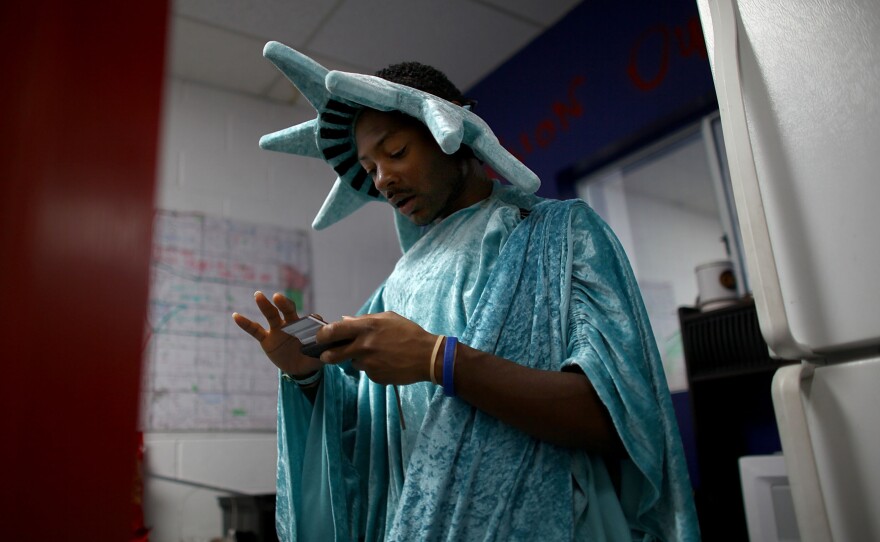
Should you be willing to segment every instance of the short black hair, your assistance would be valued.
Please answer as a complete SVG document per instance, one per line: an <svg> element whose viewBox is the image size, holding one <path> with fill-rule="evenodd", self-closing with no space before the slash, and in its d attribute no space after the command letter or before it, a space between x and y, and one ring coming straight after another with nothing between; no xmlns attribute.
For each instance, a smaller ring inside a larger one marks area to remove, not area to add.
<svg viewBox="0 0 880 542"><path fill-rule="evenodd" d="M472 101L467 99L443 72L431 66L416 62L409 61L390 65L376 72L376 76L392 82L412 87L418 90L429 93L451 102L457 102L462 105L472 105Z"/></svg>

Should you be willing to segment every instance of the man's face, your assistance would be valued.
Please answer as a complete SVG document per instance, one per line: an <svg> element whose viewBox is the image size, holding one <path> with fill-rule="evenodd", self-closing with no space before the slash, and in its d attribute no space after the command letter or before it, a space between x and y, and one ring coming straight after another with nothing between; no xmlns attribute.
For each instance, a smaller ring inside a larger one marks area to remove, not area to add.
<svg viewBox="0 0 880 542"><path fill-rule="evenodd" d="M465 206L462 202L465 184L465 170L461 160L442 151L427 128L418 121L402 114L382 112L366 109L360 115L355 126L355 139L360 163L371 177L376 187L397 210L417 225L426 225L438 218L443 218Z"/></svg>

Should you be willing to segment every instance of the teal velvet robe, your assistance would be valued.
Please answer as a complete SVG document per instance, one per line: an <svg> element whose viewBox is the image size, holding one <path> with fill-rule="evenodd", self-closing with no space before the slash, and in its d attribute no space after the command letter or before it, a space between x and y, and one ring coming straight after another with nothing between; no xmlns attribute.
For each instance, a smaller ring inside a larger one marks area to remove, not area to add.
<svg viewBox="0 0 880 542"><path fill-rule="evenodd" d="M293 384L282 380L279 393L277 527L281 540L449 540L545 541L566 540L699 540L699 533L680 441L663 370L637 286L619 242L600 218L582 201L546 201L497 184L491 198L454 214L424 232L400 227L404 255L391 275L360 311L368 314L392 309L434 333L459 336L462 343L536 369L562 370L576 366L589 378L610 414L630 458L619 461L620 488L617 494L603 458L539 441L471 407L461 399L445 397L440 388L425 382L399 388L407 429L401 430L394 393L344 365L327 367L315 404L311 405Z"/></svg>

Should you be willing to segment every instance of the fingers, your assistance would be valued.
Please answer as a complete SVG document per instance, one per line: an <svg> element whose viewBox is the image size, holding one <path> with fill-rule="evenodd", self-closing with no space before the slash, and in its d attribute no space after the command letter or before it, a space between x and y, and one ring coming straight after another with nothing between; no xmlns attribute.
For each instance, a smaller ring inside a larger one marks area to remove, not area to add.
<svg viewBox="0 0 880 542"><path fill-rule="evenodd" d="M336 363L351 358L354 368L363 370L361 357L372 352L375 341L372 341L369 335L377 330L379 323L374 315L363 315L358 317L343 316L342 320L323 326L318 332L316 336L319 343L337 343L321 354L320 358L323 363Z"/></svg>
<svg viewBox="0 0 880 542"><path fill-rule="evenodd" d="M299 319L296 310L296 306L294 302L285 296L279 293L274 293L272 300L277 308L281 311L285 324L293 322Z"/></svg>
<svg viewBox="0 0 880 542"><path fill-rule="evenodd" d="M258 324L252 321L237 312L232 315L233 320L239 327L260 342L262 342L266 335L266 331Z"/></svg>
<svg viewBox="0 0 880 542"><path fill-rule="evenodd" d="M277 329L283 326L284 322L277 309L262 292L258 291L254 293L255 301L260 311L266 319L270 329Z"/></svg>
<svg viewBox="0 0 880 542"><path fill-rule="evenodd" d="M334 322L322 327L316 334L316 339L320 342L350 341L354 339L362 333L370 329L370 324L365 317L349 317L345 316L341 321Z"/></svg>

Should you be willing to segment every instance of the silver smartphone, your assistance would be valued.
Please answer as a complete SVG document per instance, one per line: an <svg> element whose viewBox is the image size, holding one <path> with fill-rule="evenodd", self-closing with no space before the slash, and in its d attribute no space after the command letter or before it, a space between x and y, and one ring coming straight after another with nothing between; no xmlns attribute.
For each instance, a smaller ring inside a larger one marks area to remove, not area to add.
<svg viewBox="0 0 880 542"><path fill-rule="evenodd" d="M346 344L351 341L338 341L327 343L317 343L316 336L317 331L328 323L313 315L309 315L286 326L282 330L296 337L302 344L301 352L305 355L316 358L318 358L322 352L330 348Z"/></svg>

